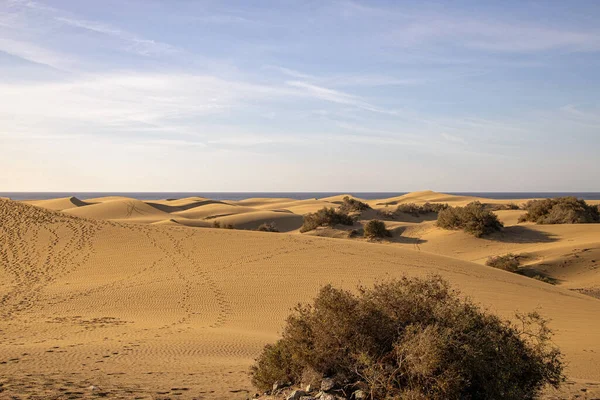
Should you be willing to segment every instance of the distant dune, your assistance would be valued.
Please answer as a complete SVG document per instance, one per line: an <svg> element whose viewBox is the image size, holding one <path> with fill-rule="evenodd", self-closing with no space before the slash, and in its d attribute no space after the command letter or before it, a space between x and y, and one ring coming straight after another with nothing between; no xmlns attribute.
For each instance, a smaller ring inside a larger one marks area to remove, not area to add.
<svg viewBox="0 0 600 400"><path fill-rule="evenodd" d="M400 203L446 202L452 205L464 205L474 199L426 191L393 198L367 201L374 209L361 213L357 227L372 218L383 218L394 236L387 241L374 243L361 239L333 239L346 236L343 228L327 228L304 234L298 232L305 214L326 207L338 207L344 196L315 200L261 199L221 202L203 198L143 201L118 196L83 200L69 198L29 202L0 201L0 318L0 382L8 394L48 396L72 391L92 395L95 389L109 397L245 398L254 394L246 372L263 345L276 339L291 308L300 301L310 301L320 286L329 283L349 289L391 277L441 274L465 294L508 319L517 311L538 310L550 319L556 334L555 341L567 356L569 381L561 391L549 393L547 398L569 398L577 394L600 397L600 377L600 300L594 297L600 290L600 224L562 225L516 224L521 210L497 211L507 228L486 238L475 238L462 232L440 230L430 217L387 218L379 212L392 210ZM524 264L558 280L557 286L483 265L488 257L511 252L525 255ZM283 233L252 232L263 222L273 222ZM233 225L236 229L212 229L214 222ZM478 199L488 204L508 204L509 200Z"/></svg>

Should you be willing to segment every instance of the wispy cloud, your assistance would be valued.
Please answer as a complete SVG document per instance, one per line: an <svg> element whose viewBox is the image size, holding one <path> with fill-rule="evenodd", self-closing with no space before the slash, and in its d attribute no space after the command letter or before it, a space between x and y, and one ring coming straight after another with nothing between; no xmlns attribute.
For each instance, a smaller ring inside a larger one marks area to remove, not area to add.
<svg viewBox="0 0 600 400"><path fill-rule="evenodd" d="M381 108L365 101L360 97L337 90L327 88L300 81L287 81L287 85L298 88L303 90L306 95L326 101L341 104L352 106L361 109L377 113L396 115L397 111Z"/></svg>

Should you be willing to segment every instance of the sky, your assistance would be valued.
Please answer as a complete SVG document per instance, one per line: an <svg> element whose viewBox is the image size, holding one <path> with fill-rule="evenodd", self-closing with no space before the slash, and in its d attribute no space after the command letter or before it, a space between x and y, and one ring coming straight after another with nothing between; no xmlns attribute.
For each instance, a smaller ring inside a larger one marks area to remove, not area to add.
<svg viewBox="0 0 600 400"><path fill-rule="evenodd" d="M400 192L427 189L441 191L600 191L600 3L596 1L507 0L495 2L469 1L342 1L46 0L0 0L0 191L377 191Z"/></svg>

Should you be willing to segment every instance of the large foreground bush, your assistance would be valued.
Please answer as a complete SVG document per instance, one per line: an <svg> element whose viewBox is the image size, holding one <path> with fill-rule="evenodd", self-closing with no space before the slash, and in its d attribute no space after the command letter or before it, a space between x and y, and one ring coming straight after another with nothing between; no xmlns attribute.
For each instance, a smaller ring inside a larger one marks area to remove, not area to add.
<svg viewBox="0 0 600 400"><path fill-rule="evenodd" d="M304 232L309 231L321 226L333 226L338 224L347 225L353 225L354 221L350 216L343 212L337 211L333 208L328 208L324 207L316 212L305 215L303 224L299 231Z"/></svg>
<svg viewBox="0 0 600 400"><path fill-rule="evenodd" d="M518 316L518 323L513 324L483 310L470 301L463 299L439 275L425 279L405 278L375 285L372 289L360 288L357 294L327 286L323 287L311 305L299 305L288 319L281 339L272 345L267 345L251 370L253 384L262 390L269 390L275 381L301 384L304 376L332 377L346 393L352 393L353 388L364 386L370 399L473 399L533 399L546 384L558 386L563 378L561 354L550 342L551 333L544 319L536 313Z"/></svg>
<svg viewBox="0 0 600 400"><path fill-rule="evenodd" d="M540 224L562 224L585 223L595 223L600 222L600 211L598 207L589 205L583 200L571 196L557 198L529 201L525 206L526 213L519 218L519 222L524 222L528 221Z"/></svg>
<svg viewBox="0 0 600 400"><path fill-rule="evenodd" d="M478 237L501 230L503 225L498 219L496 215L479 202L475 201L463 207L451 207L440 211L438 215L437 224L440 228L456 230L462 229L466 232Z"/></svg>

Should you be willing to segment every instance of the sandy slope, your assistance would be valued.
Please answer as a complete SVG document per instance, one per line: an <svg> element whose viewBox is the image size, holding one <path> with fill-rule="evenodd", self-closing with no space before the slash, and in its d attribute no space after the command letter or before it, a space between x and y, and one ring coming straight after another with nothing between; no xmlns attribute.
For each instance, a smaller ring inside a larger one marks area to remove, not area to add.
<svg viewBox="0 0 600 400"><path fill-rule="evenodd" d="M526 311L538 308L553 320L557 342L568 357L570 377L600 382L600 301L534 280L460 260L388 245L296 235L123 223L79 218L4 200L0 204L1 289L0 372L8 391L40 391L44 382L48 393L59 390L87 393L89 384L98 386L114 395L130 396L181 393L183 397L244 398L250 389L246 370L264 343L275 340L289 309L300 300L310 300L320 285L331 282L345 288L403 274L422 275L434 272L445 276L465 292L500 314L510 317L515 309Z"/></svg>

